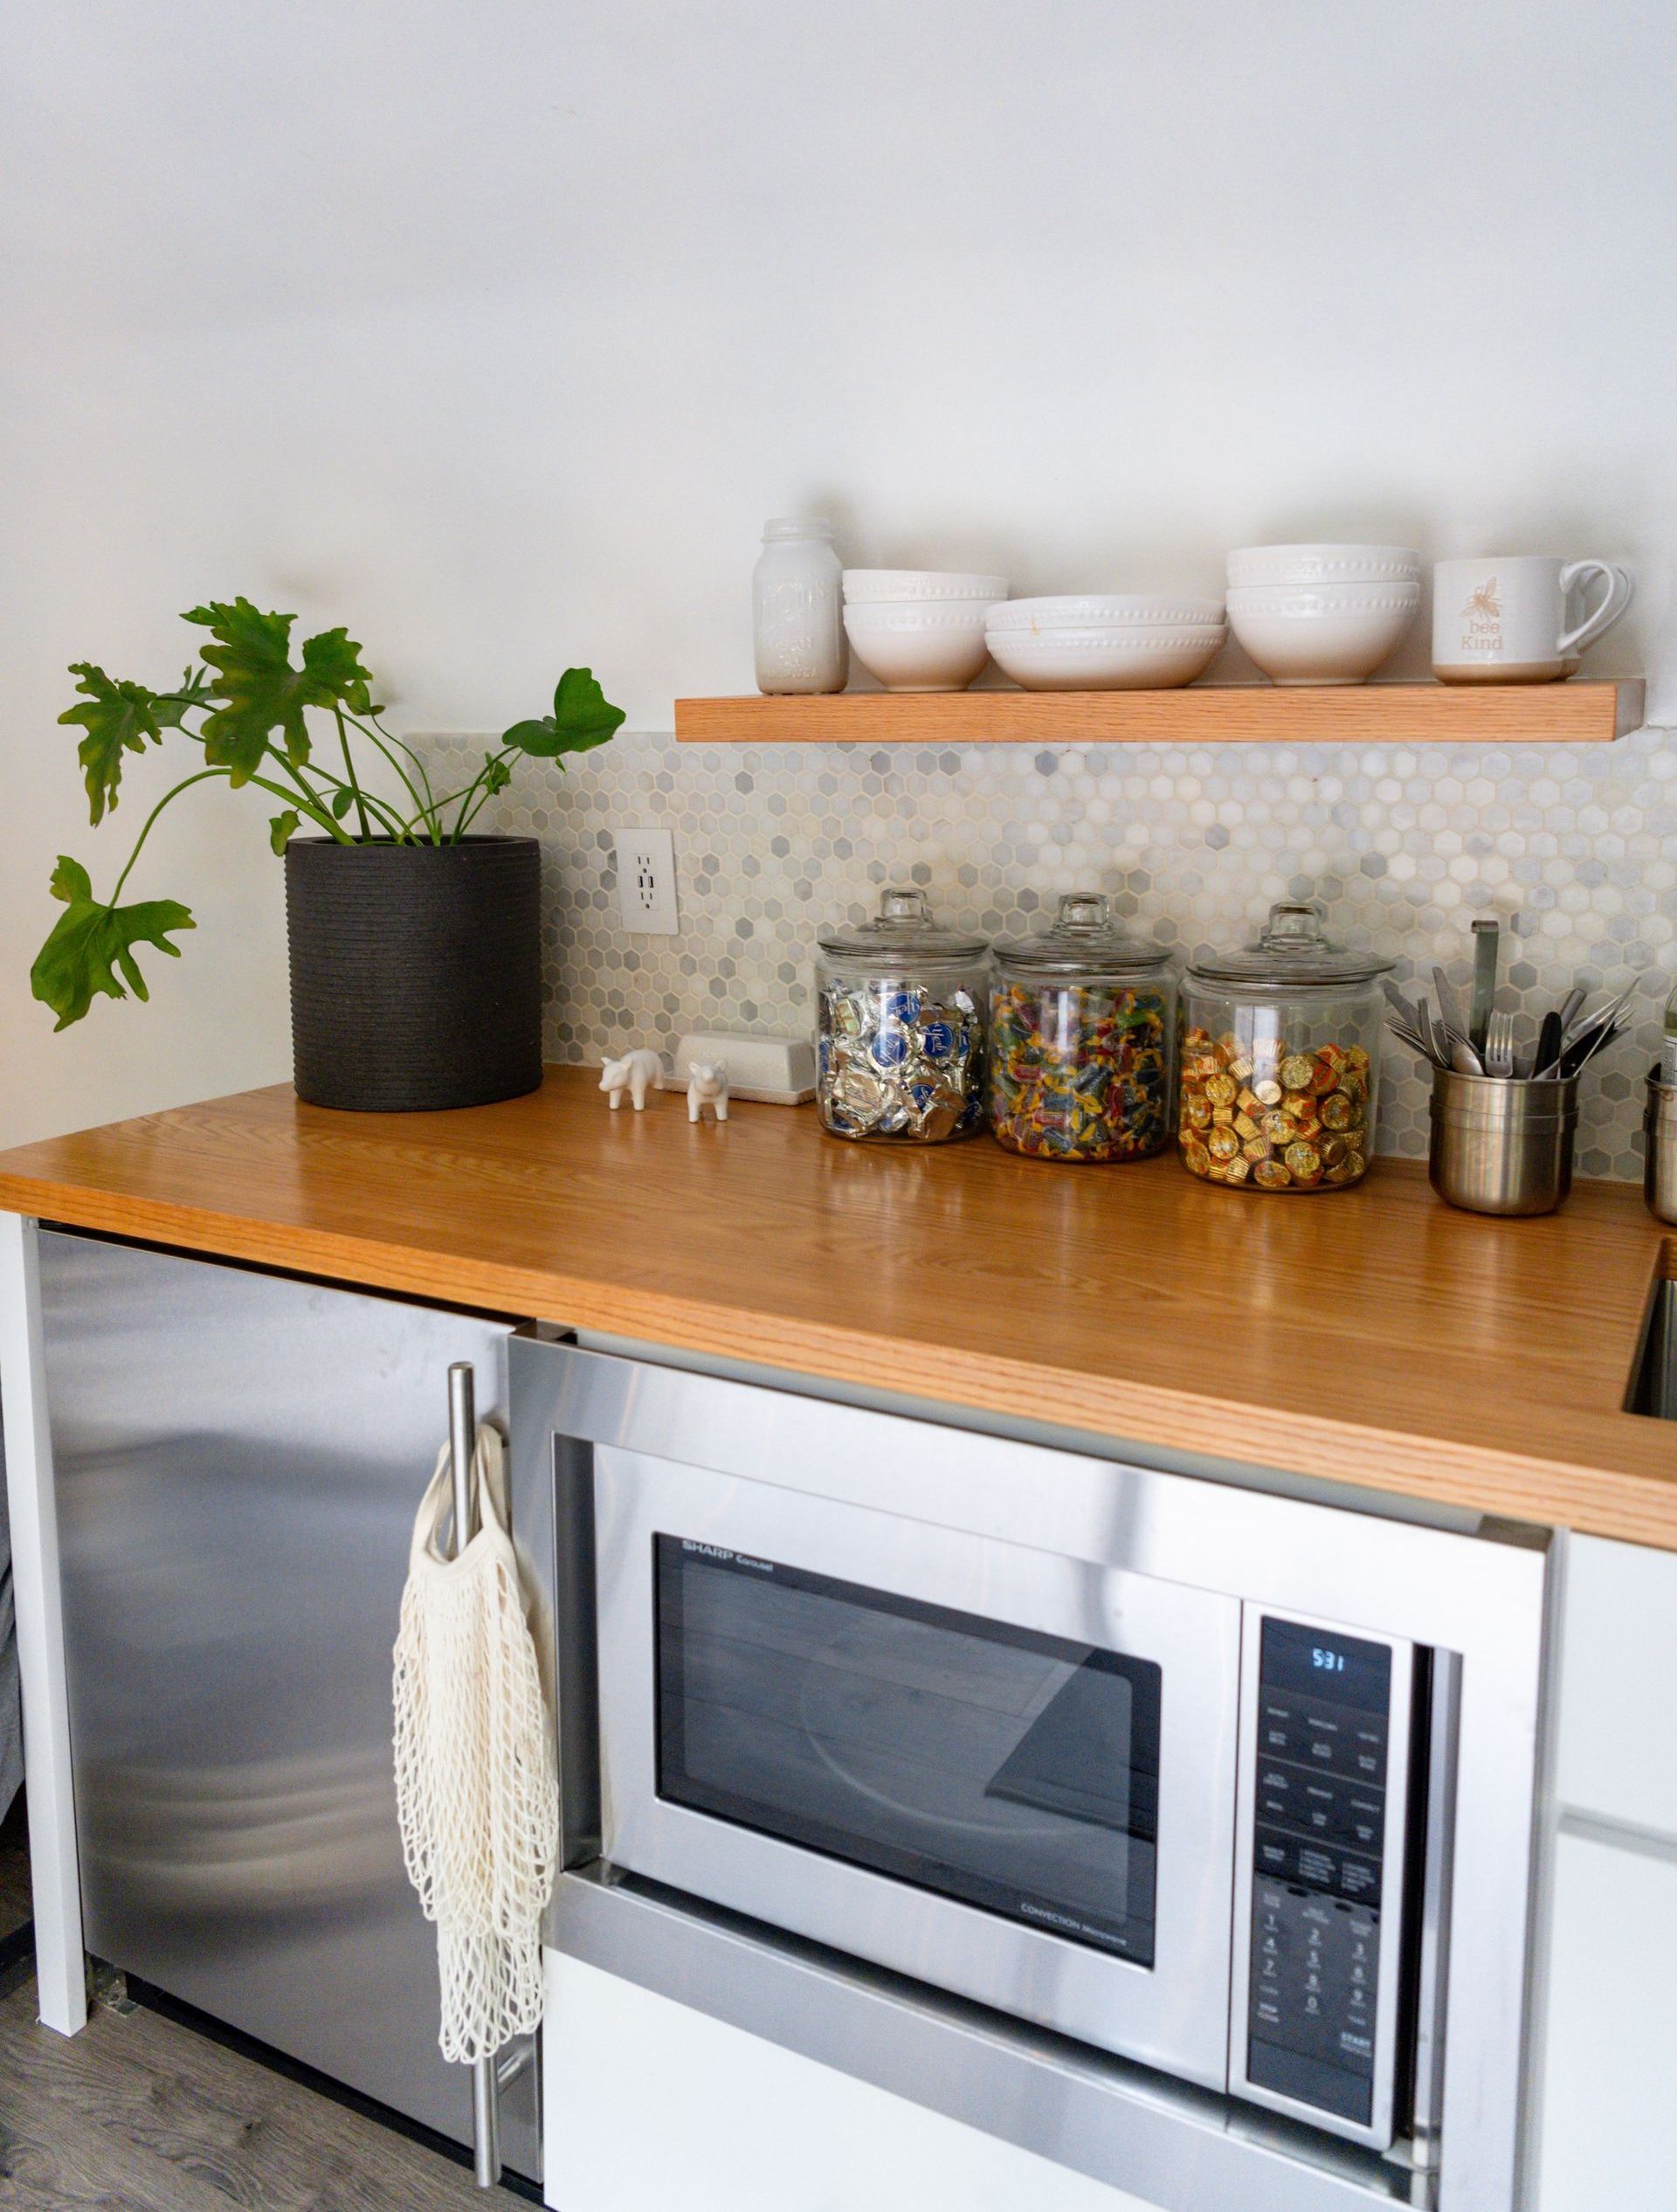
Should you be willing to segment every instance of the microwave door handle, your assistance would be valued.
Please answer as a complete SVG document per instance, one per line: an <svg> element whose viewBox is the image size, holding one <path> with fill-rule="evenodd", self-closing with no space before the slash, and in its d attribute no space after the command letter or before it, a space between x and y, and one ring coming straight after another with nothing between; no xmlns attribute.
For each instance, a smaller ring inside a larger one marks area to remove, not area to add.
<svg viewBox="0 0 1677 2212"><path fill-rule="evenodd" d="M1459 1655L1440 1649L1432 1655L1427 1768L1424 1784L1426 1808L1415 2018L1412 2133L1414 2163L1419 2171L1436 2174L1440 2162L1446 1995L1448 1979L1451 1894L1453 1856L1461 1664Z"/></svg>

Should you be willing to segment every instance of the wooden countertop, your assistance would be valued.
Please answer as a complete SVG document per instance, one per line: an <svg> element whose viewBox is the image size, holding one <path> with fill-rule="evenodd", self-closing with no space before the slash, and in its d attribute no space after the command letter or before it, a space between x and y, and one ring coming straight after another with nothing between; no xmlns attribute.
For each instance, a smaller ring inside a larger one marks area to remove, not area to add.
<svg viewBox="0 0 1677 2212"><path fill-rule="evenodd" d="M540 1093L470 1113L371 1117L307 1108L282 1086L0 1153L0 1208L194 1249L1061 1425L1161 1450L1280 1469L1677 1550L1677 1426L1620 1410L1651 1289L1677 1252L1628 1185L1583 1184L1554 1217L1498 1223L1445 1208L1416 1165L1380 1161L1360 1188L1296 1200L1204 1187L1167 1157L1141 1165L1079 1169L1019 1159L985 1139L918 1151L824 1138L811 1111L735 1103L729 1123L689 1125L680 1094L610 1113L591 1071L552 1068Z"/></svg>

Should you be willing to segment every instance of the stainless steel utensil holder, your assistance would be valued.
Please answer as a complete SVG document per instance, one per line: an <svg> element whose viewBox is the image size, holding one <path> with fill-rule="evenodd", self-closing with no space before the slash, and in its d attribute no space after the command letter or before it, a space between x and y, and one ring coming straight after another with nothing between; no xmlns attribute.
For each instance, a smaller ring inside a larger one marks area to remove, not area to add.
<svg viewBox="0 0 1677 2212"><path fill-rule="evenodd" d="M456 1361L448 1367L449 1423L454 1555L458 1558L477 1532L480 1518L473 1473L477 1434L474 1372L470 1363ZM474 2179L480 2189L496 2188L501 2174L497 2056L488 2055L474 2062L473 2071Z"/></svg>
<svg viewBox="0 0 1677 2212"><path fill-rule="evenodd" d="M1431 1106L1430 1179L1435 1191L1451 1205L1479 1213L1506 1216L1536 1215L1553 1211L1570 1191L1577 1116L1577 1077L1542 1082L1473 1075L1441 1068L1435 1072Z"/></svg>
<svg viewBox="0 0 1677 2212"><path fill-rule="evenodd" d="M1647 1100L1643 1125L1645 1155L1644 1197L1650 1211L1663 1222L1677 1225L1677 1083L1662 1082L1657 1064L1646 1078Z"/></svg>

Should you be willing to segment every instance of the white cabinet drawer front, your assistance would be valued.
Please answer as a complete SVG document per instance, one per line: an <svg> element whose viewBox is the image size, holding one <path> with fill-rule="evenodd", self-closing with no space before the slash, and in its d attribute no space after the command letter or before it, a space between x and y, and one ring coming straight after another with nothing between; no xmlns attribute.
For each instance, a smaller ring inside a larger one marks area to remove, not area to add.
<svg viewBox="0 0 1677 2212"><path fill-rule="evenodd" d="M1556 1794L1563 1807L1677 1838L1677 1554L1585 1538L1570 1541L1566 1571Z"/></svg>
<svg viewBox="0 0 1677 2212"><path fill-rule="evenodd" d="M1536 2212L1647 2212L1677 2204L1677 2153L1671 2125L1677 2067L1677 1856L1654 1849L1624 1849L1591 1838L1563 1833L1557 1844L1540 2126L1541 2145Z"/></svg>
<svg viewBox="0 0 1677 2212"><path fill-rule="evenodd" d="M1142 2201L572 1960L550 1952L544 2063L547 2202L576 2212L1153 2212Z"/></svg>

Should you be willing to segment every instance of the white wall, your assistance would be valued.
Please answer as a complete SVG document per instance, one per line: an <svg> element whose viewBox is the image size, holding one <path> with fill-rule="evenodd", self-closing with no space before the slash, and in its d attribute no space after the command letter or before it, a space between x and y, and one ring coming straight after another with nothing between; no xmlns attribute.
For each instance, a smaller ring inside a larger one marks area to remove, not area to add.
<svg viewBox="0 0 1677 2212"><path fill-rule="evenodd" d="M0 1138L18 1138L286 1075L280 882L250 795L192 796L134 884L193 903L201 926L179 964L151 956L152 1006L101 1004L62 1039L26 992L53 854L72 851L110 883L141 792L95 835L80 813L64 663L82 656L155 681L182 665L179 608L238 591L353 629L414 727L487 727L537 708L567 660L590 660L638 729L667 728L674 695L749 687L745 583L764 514L823 506L853 559L995 566L1020 588L1218 583L1227 545L1287 536L1392 536L1429 550L1601 550L1635 564L1639 603L1599 664L1654 674L1653 718L1677 721L1671 582L1677 543L1677 135L1670 128L1677 15L1663 0L1375 5L1358 0L858 1L800 8L779 0L13 0L0 28L6 169L4 690L0 706Z"/></svg>

